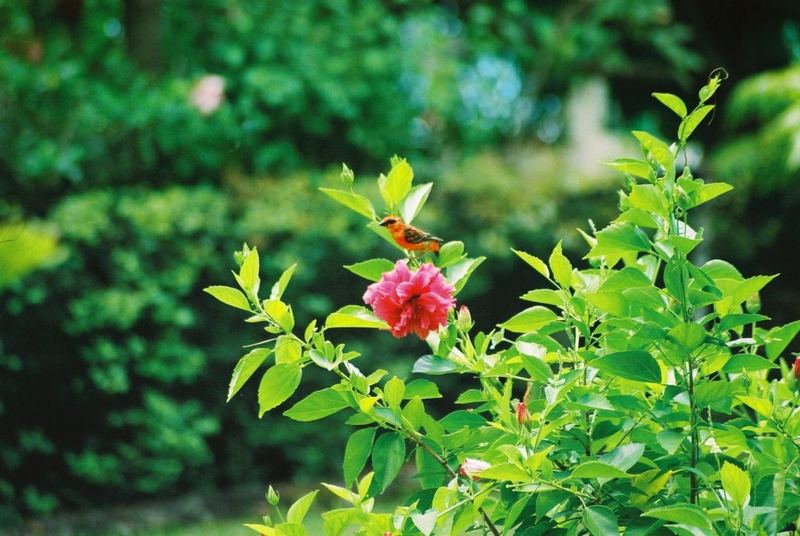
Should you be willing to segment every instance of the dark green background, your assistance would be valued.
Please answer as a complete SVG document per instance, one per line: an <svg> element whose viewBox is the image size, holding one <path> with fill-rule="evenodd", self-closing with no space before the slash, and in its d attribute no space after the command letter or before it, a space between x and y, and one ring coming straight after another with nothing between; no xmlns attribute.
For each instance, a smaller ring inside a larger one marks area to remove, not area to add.
<svg viewBox="0 0 800 536"><path fill-rule="evenodd" d="M793 136L800 138L800 126L779 122L800 100L800 10L790 2L688 1L455 2L298 0L293 2L113 0L0 1L0 215L3 221L28 221L57 236L61 249L45 266L2 291L0 307L0 523L14 523L22 516L276 479L317 478L338 465L345 435L268 416L258 421L252 384L226 406L224 401L230 369L259 332L200 291L207 284L228 283L232 251L245 241L260 248L267 280L295 261L301 264L287 295L301 323L344 304L359 303L364 284L339 266L368 257L395 254L361 226L363 222L315 192L319 185L335 186L341 161L356 169L357 189L365 192L394 152L409 158L421 181L434 181L434 192L419 223L447 238L463 240L471 253L490 256L462 297L483 329L519 308L518 295L541 282L509 255L511 246L544 255L560 238L576 263L583 248L575 228L607 221L621 178L592 164L621 155L578 150L594 143L591 119L603 108L602 132L621 140L629 128L645 128L669 137L677 120L650 97L652 91L674 91L693 105L695 90L715 66L731 73L715 100L719 107L711 124L697 131L698 175L730 181L738 190L704 214L708 245L698 254L731 259L747 273L784 273L763 296L765 308L778 323L798 316L798 171L791 158ZM373 365L408 375L412 356L424 350L417 341L347 335ZM194 85L206 73L225 77L225 102L204 117L187 100ZM568 97L586 87L608 89L590 102ZM745 80L764 71L773 73L759 86Z"/></svg>

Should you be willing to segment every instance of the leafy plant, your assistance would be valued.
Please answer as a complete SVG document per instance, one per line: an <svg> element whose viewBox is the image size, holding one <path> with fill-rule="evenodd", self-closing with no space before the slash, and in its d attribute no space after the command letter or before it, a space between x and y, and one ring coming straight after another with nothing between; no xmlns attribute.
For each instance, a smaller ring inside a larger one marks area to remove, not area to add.
<svg viewBox="0 0 800 536"><path fill-rule="evenodd" d="M458 534L472 529L494 534L652 534L762 534L790 530L798 518L800 433L797 387L781 355L800 328L800 321L766 328L755 297L775 276L743 276L734 266L718 258L696 265L690 254L702 242L702 231L689 225L689 212L732 189L728 184L695 178L686 164L677 172L687 140L714 106L707 103L720 86L720 76L713 73L691 112L678 96L659 93L653 95L680 117L676 143L669 144L647 132L634 132L643 152L640 159L615 159L608 164L627 175L618 217L603 229L582 234L589 246L587 268L575 268L557 243L547 262L522 250L515 253L551 284L529 292L521 298L533 304L487 333L473 333L469 311L451 312L447 324L428 334L429 352L414 363L415 380L385 379L386 371L362 372L354 363L360 355L330 340L340 328L386 329L385 321L363 306L351 305L329 315L324 323L313 321L296 334L292 307L282 300L295 266L288 268L262 299L258 250L245 247L239 254L238 288L217 286L205 289L219 300L249 313L248 322L264 324L271 341L244 356L233 373L229 398L266 363L258 391L261 415L290 399L308 366L329 370L336 382L294 403L283 415L298 421L315 421L346 410L349 424L356 427L347 444L343 463L344 485L323 484L348 506L323 513L325 534L338 535L351 525L364 534ZM428 185L412 186L413 172L404 160L394 158L390 173L377 179L387 214L403 214L409 222L424 204ZM433 261L457 294L483 259L469 259L461 242L448 242L437 257L428 259L406 251L410 267ZM390 487L408 458L413 458L420 490L392 513L373 512L375 497ZM460 409L434 416L429 400L442 397L431 376L460 373L471 385L452 402ZM389 241L369 200L351 191L352 176L346 167L342 177L348 189L324 191L328 196L370 219L369 227ZM286 520L249 526L263 535L305 534L301 521L313 494L292 505ZM370 281L385 281L393 262L373 259L347 268Z"/></svg>

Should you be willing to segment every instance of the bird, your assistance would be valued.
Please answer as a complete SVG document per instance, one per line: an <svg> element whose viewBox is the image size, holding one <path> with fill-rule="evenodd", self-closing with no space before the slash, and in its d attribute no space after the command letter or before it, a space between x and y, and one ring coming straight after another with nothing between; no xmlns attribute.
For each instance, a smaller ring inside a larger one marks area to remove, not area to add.
<svg viewBox="0 0 800 536"><path fill-rule="evenodd" d="M398 216L391 215L384 218L379 225L387 228L395 242L404 249L411 251L418 251L438 253L444 240L424 231L407 224Z"/></svg>

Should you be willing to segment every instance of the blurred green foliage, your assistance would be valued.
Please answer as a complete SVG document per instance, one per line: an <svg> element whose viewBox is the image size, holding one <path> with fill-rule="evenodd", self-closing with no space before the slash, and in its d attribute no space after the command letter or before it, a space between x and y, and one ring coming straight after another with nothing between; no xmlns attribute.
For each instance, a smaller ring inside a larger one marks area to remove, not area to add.
<svg viewBox="0 0 800 536"><path fill-rule="evenodd" d="M688 28L676 22L669 2L478 2L439 5L423 1L367 2L319 0L273 3L217 0L162 2L142 18L142 0L50 0L0 3L0 109L0 217L22 217L58 231L62 261L8 286L0 310L0 444L0 519L85 504L229 483L234 480L316 473L338 460L325 449L338 438L267 422L257 428L242 396L233 410L223 408L219 382L239 356L236 337L219 337L238 318L223 316L199 288L221 278L219 258L244 239L265 251L270 274L302 258L304 270L295 276L295 292L306 297L296 313L301 319L361 297L350 276L330 267L330 258L360 258L379 245L354 219L333 209L315 190L337 179L319 170L341 161L352 162L359 175L385 167L384 156L395 152L414 157L420 175L436 181L439 211L420 223L445 236L455 228L477 254L495 254L496 264L482 267L467 298L501 316L525 286L510 273L509 244L536 252L563 230L586 224L573 218L595 196L598 173L574 165L587 155L572 151L565 94L594 76L623 80L635 74L675 81L701 63L687 46ZM208 73L223 77L225 96L217 108L203 113L192 99ZM480 292L490 286L501 289L493 297Z"/></svg>

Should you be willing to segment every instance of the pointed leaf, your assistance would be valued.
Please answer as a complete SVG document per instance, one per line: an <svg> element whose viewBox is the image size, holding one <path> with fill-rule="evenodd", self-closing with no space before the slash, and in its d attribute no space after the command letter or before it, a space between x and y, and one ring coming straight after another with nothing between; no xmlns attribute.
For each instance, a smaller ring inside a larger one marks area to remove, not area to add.
<svg viewBox="0 0 800 536"><path fill-rule="evenodd" d="M258 389L259 413L259 419L266 412L278 406L292 395L299 385L302 375L302 370L298 363L289 363L272 366L263 376Z"/></svg>
<svg viewBox="0 0 800 536"><path fill-rule="evenodd" d="M399 209L400 215L406 223L411 223L418 214L424 205L430 193L433 183L426 183L412 188L401 204Z"/></svg>
<svg viewBox="0 0 800 536"><path fill-rule="evenodd" d="M270 348L256 348L241 358L235 367L230 381L228 393L226 401L230 401L232 398L263 363L272 352Z"/></svg>
<svg viewBox="0 0 800 536"><path fill-rule="evenodd" d="M312 393L295 404L284 413L284 415L294 420L304 422L314 421L336 413L341 410L351 406L342 393L332 388L326 388Z"/></svg>
<svg viewBox="0 0 800 536"><path fill-rule="evenodd" d="M232 287L218 285L216 286L210 286L203 289L203 291L211 295L224 304L250 312L252 311L248 300L244 294L239 290Z"/></svg>
<svg viewBox="0 0 800 536"><path fill-rule="evenodd" d="M350 435L346 445L343 464L343 469L345 485L349 488L355 481L365 466L372 449L376 428L365 428L356 431Z"/></svg>
<svg viewBox="0 0 800 536"><path fill-rule="evenodd" d="M615 376L634 381L654 383L661 383L661 370L657 362L648 352L642 351L626 351L608 354L593 360L589 362L589 365L600 370L602 372L611 376Z"/></svg>
<svg viewBox="0 0 800 536"><path fill-rule="evenodd" d="M350 265L345 265L344 268L357 275L370 281L379 281L383 273L390 271L394 268L395 264L390 260L382 258L373 259Z"/></svg>
<svg viewBox="0 0 800 536"><path fill-rule="evenodd" d="M328 188L319 188L319 190L338 202L346 206L352 210L373 220L377 220L377 216L371 202L365 197L361 195L346 191Z"/></svg>
<svg viewBox="0 0 800 536"><path fill-rule="evenodd" d="M684 118L687 114L687 109L685 103L678 96L668 93L652 93L653 98L654 97L678 115L679 117Z"/></svg>

